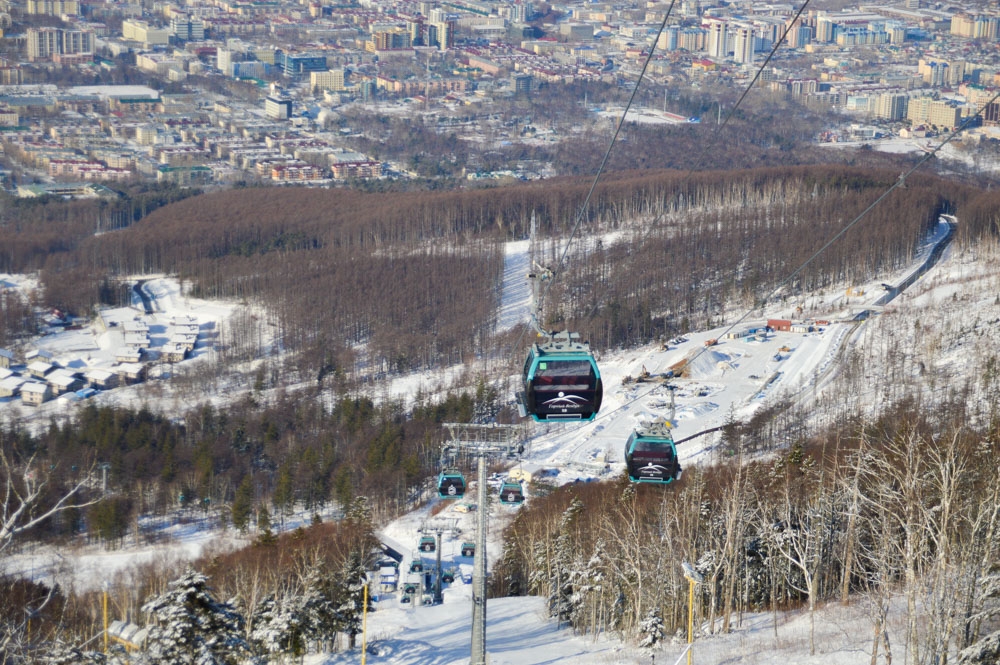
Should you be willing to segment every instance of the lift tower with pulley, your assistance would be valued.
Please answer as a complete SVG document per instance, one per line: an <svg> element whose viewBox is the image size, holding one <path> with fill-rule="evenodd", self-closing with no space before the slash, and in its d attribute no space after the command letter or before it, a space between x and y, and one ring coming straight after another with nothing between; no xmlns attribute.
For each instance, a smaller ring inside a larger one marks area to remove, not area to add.
<svg viewBox="0 0 1000 665"><path fill-rule="evenodd" d="M461 453L478 458L477 475L476 545L473 572L473 603L471 649L471 665L486 665L486 522L489 510L486 488L486 459L507 459L516 457L524 451L525 429L519 425L444 423L451 437L443 446L447 452Z"/></svg>

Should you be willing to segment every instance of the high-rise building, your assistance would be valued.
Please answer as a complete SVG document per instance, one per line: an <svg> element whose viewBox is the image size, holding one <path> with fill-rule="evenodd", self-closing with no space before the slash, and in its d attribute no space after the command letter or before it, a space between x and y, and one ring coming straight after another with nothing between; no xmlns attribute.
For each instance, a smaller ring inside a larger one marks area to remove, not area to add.
<svg viewBox="0 0 1000 665"><path fill-rule="evenodd" d="M701 28L686 28L680 31L679 40L679 48L692 52L701 51L705 49L707 31Z"/></svg>
<svg viewBox="0 0 1000 665"><path fill-rule="evenodd" d="M734 59L737 63L746 64L750 64L754 61L755 43L755 36L753 26L742 24L737 26L736 25L734 43L733 41Z"/></svg>
<svg viewBox="0 0 1000 665"><path fill-rule="evenodd" d="M220 72L227 76L233 76L233 51L225 48L217 48L216 65Z"/></svg>
<svg viewBox="0 0 1000 665"><path fill-rule="evenodd" d="M25 9L26 13L31 14L43 14L57 16L67 15L76 16L80 15L79 4L77 0L26 0Z"/></svg>
<svg viewBox="0 0 1000 665"><path fill-rule="evenodd" d="M906 117L908 97L906 94L894 92L888 92L880 95L877 99L876 104L875 115L879 118L892 121L899 121Z"/></svg>
<svg viewBox="0 0 1000 665"><path fill-rule="evenodd" d="M455 32L457 26L457 22L453 17L449 17L449 20L438 22L431 22L428 27L428 43L432 46L437 46L440 50L445 50L454 46Z"/></svg>
<svg viewBox="0 0 1000 665"><path fill-rule="evenodd" d="M205 38L205 30L204 23L201 18L194 16L179 15L171 19L171 32L179 41L203 41Z"/></svg>
<svg viewBox="0 0 1000 665"><path fill-rule="evenodd" d="M680 29L678 25L670 25L661 34L657 44L657 48L664 51L676 51L679 45Z"/></svg>
<svg viewBox="0 0 1000 665"><path fill-rule="evenodd" d="M343 69L333 69L323 72L310 72L310 87L335 91L341 91L345 89L345 78Z"/></svg>
<svg viewBox="0 0 1000 665"><path fill-rule="evenodd" d="M728 35L728 25L723 21L716 20L709 23L708 31L707 44L706 50L709 56L715 58L726 58L729 52Z"/></svg>
<svg viewBox="0 0 1000 665"><path fill-rule="evenodd" d="M72 54L93 53L94 49L94 36L91 31L77 30L62 30L60 38L61 48L60 52L64 54Z"/></svg>
<svg viewBox="0 0 1000 665"><path fill-rule="evenodd" d="M43 27L39 28L28 28L26 42L27 54L29 61L34 61L51 59L53 55L59 53L60 45L60 30L52 27Z"/></svg>
<svg viewBox="0 0 1000 665"><path fill-rule="evenodd" d="M835 32L834 28L835 24L833 19L828 16L822 15L817 17L816 22L816 26L815 41L822 43L828 43L833 41L835 36Z"/></svg>
<svg viewBox="0 0 1000 665"><path fill-rule="evenodd" d="M279 120L290 119L292 110L292 100L287 98L270 95L265 99L265 113L269 118Z"/></svg>

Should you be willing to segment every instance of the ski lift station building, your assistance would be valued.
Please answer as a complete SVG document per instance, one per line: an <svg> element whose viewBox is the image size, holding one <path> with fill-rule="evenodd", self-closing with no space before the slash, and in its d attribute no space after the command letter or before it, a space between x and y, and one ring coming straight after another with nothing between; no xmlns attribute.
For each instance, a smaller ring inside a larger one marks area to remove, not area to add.
<svg viewBox="0 0 1000 665"><path fill-rule="evenodd" d="M382 566L379 571L379 579L380 585L383 591L390 592L395 591L399 580L399 574L397 568L390 566Z"/></svg>

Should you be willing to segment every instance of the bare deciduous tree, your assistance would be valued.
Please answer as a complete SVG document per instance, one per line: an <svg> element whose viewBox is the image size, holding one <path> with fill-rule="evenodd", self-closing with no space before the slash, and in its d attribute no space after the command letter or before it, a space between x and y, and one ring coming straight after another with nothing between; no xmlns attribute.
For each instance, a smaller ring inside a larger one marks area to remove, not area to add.
<svg viewBox="0 0 1000 665"><path fill-rule="evenodd" d="M90 479L90 471L83 473L79 479L59 492L53 503L46 502L54 469L45 470L35 463L35 455L31 455L25 462L19 464L4 452L0 450L0 472L2 472L3 494L0 506L0 552L8 548L19 534L44 522L60 512L82 508L97 503L101 497L78 501Z"/></svg>

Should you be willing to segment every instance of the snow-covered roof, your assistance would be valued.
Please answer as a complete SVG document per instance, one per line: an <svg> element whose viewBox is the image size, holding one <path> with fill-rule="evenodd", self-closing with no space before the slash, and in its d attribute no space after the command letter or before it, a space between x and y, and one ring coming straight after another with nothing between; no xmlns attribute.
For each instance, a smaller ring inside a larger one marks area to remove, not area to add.
<svg viewBox="0 0 1000 665"><path fill-rule="evenodd" d="M116 375L113 371L101 368L90 369L86 374L86 376L89 380L102 382L106 381Z"/></svg>
<svg viewBox="0 0 1000 665"><path fill-rule="evenodd" d="M17 376L8 376L0 381L0 389L4 389L6 391L15 392L27 381L23 377Z"/></svg>

